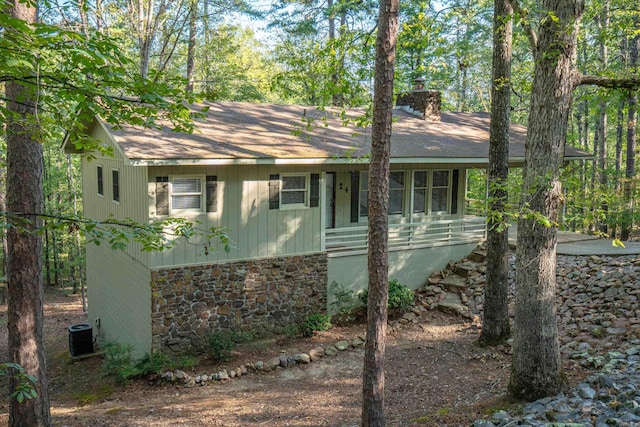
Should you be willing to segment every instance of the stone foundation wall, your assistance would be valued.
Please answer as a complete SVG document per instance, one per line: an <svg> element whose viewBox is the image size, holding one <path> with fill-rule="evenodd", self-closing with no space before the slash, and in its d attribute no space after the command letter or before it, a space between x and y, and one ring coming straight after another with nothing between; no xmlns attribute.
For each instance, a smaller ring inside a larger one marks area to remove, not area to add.
<svg viewBox="0 0 640 427"><path fill-rule="evenodd" d="M242 261L219 264L191 266L153 270L151 274L152 294L152 346L154 350L170 350L182 353L200 353L207 349L209 337L217 331L226 330L246 332L250 331L260 336L282 331L287 326L303 321L309 314L326 311L327 287L327 253L317 254Z"/></svg>

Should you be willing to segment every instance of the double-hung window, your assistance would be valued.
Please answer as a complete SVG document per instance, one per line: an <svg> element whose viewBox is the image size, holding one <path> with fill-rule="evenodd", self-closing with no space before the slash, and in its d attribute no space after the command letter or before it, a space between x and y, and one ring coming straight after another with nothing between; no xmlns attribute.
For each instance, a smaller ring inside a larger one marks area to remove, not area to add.
<svg viewBox="0 0 640 427"><path fill-rule="evenodd" d="M171 212L182 211L202 211L202 177L171 177Z"/></svg>
<svg viewBox="0 0 640 427"><path fill-rule="evenodd" d="M281 179L280 202L281 208L299 208L308 206L308 187L309 175L305 174L281 174Z"/></svg>
<svg viewBox="0 0 640 427"><path fill-rule="evenodd" d="M402 215L404 211L404 201L405 175L404 171L391 171L389 177L389 215ZM364 171L360 172L359 181L359 217L364 218L368 217L368 195L369 191L368 182L368 171Z"/></svg>
<svg viewBox="0 0 640 427"><path fill-rule="evenodd" d="M364 218L368 218L368 172L364 171L360 172L359 181L359 217Z"/></svg>
<svg viewBox="0 0 640 427"><path fill-rule="evenodd" d="M424 170L413 171L413 203L412 212L419 214L424 214L427 212L428 178L428 171Z"/></svg>
<svg viewBox="0 0 640 427"><path fill-rule="evenodd" d="M404 171L391 171L389 178L389 215L403 215L404 195L404 187L405 175Z"/></svg>
<svg viewBox="0 0 640 427"><path fill-rule="evenodd" d="M155 201L156 215L160 216L164 216L179 212L202 212L206 207L206 212L213 213L217 212L218 202L218 183L217 176L213 175L205 176L157 176L155 186Z"/></svg>
<svg viewBox="0 0 640 427"><path fill-rule="evenodd" d="M431 202L431 214L445 214L449 212L449 207L448 203L449 197L449 192L451 180L451 175L449 170L433 170Z"/></svg>

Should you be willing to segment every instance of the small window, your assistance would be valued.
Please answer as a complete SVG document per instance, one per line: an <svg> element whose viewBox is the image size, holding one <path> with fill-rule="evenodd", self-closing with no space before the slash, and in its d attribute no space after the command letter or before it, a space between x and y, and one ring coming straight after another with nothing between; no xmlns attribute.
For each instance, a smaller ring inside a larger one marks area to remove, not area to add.
<svg viewBox="0 0 640 427"><path fill-rule="evenodd" d="M400 215L403 213L404 195L404 179L405 175L403 171L396 171L394 172L390 172L389 189L389 215Z"/></svg>
<svg viewBox="0 0 640 427"><path fill-rule="evenodd" d="M118 202L120 201L120 194L119 187L120 189L119 180L119 170L114 169L113 171L112 169L112 185L113 201Z"/></svg>
<svg viewBox="0 0 640 427"><path fill-rule="evenodd" d="M413 190L413 204L412 213L426 213L426 208L428 185L428 171L414 171Z"/></svg>
<svg viewBox="0 0 640 427"><path fill-rule="evenodd" d="M217 212L217 176L206 176L206 211L212 213Z"/></svg>
<svg viewBox="0 0 640 427"><path fill-rule="evenodd" d="M103 167L99 165L97 167L97 191L99 195L103 196L104 194L104 188L103 171Z"/></svg>
<svg viewBox="0 0 640 427"><path fill-rule="evenodd" d="M171 181L171 211L190 210L201 210L202 198L202 181L200 177L174 177Z"/></svg>
<svg viewBox="0 0 640 427"><path fill-rule="evenodd" d="M280 201L281 207L306 207L308 204L308 175L281 175L281 182Z"/></svg>
<svg viewBox="0 0 640 427"><path fill-rule="evenodd" d="M450 179L450 171L445 170L443 171L434 171L432 180L431 209L431 213L448 213L448 207Z"/></svg>

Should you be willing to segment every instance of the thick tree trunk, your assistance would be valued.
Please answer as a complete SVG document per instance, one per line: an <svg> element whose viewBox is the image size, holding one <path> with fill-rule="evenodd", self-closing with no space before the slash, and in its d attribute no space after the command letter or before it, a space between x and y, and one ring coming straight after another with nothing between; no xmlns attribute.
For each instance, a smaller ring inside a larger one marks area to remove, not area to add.
<svg viewBox="0 0 640 427"><path fill-rule="evenodd" d="M507 184L509 168L508 163L511 78L512 34L512 19L513 11L508 0L496 0L494 11L492 86L489 163L489 210L487 242L487 264L483 326L479 341L481 345L493 345L506 341L510 334L508 306L508 221L505 210L508 199Z"/></svg>
<svg viewBox="0 0 640 427"><path fill-rule="evenodd" d="M42 243L39 233L21 231L13 227L8 231L8 322L10 360L24 367L27 372L37 378L36 389L38 394L36 398L19 403L15 400L10 401L9 426L51 426L43 340L43 288L41 272L42 264ZM43 161L42 146L32 136L38 134L35 114L34 95L30 89L15 83L6 83L7 108L10 113L7 125L7 211L12 212L37 213L41 212ZM30 23L36 22L37 10L24 3L16 1L12 6L12 16ZM30 230L36 230L39 220L34 216L27 216L28 222L15 220L14 225ZM10 381L10 388L16 387L15 381Z"/></svg>
<svg viewBox="0 0 640 427"><path fill-rule="evenodd" d="M534 48L535 65L523 175L523 189L521 199L521 209L542 215L555 224L558 217L558 210L562 196L559 173L563 158L572 93L578 79L576 64L577 31L583 9L583 2L579 0L543 0L541 20L538 43ZM513 361L508 391L513 397L530 400L554 394L564 389L567 383L562 367L559 346L556 313L556 254L557 232L555 225L548 227L544 225L533 215L523 214L518 223L516 286L516 305L514 323Z"/></svg>
<svg viewBox="0 0 640 427"><path fill-rule="evenodd" d="M385 425L384 408L384 374L388 292L388 222L390 143L392 119L395 52L398 29L399 0L382 0L380 6L376 47L376 57L372 130L372 153L369 172L369 233L368 263L369 285L367 327L363 373L362 427L381 427Z"/></svg>

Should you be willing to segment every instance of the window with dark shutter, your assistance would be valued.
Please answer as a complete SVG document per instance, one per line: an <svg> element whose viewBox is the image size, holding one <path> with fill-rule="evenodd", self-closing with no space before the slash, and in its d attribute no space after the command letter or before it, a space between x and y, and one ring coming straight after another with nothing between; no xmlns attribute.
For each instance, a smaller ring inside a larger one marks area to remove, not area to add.
<svg viewBox="0 0 640 427"><path fill-rule="evenodd" d="M119 188L120 188L119 181L119 170L112 170L112 195L113 201L119 202L120 201L120 197Z"/></svg>
<svg viewBox="0 0 640 427"><path fill-rule="evenodd" d="M207 212L214 213L212 212L217 212L217 176L206 176L206 206Z"/></svg>
<svg viewBox="0 0 640 427"><path fill-rule="evenodd" d="M202 176L198 177L171 177L171 208L172 212L188 210L202 211Z"/></svg>
<svg viewBox="0 0 640 427"><path fill-rule="evenodd" d="M157 176L156 179L156 200L155 204L156 208L156 215L169 215L169 180L168 176Z"/></svg>
<svg viewBox="0 0 640 427"><path fill-rule="evenodd" d="M279 174L271 174L269 177L269 209L279 209L280 196L279 191L280 193L280 178Z"/></svg>
<svg viewBox="0 0 640 427"><path fill-rule="evenodd" d="M103 171L103 167L101 166L97 166L97 191L99 195L104 195L104 190Z"/></svg>

